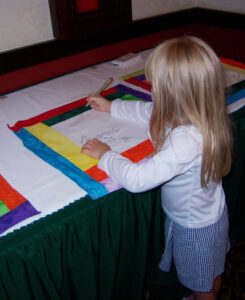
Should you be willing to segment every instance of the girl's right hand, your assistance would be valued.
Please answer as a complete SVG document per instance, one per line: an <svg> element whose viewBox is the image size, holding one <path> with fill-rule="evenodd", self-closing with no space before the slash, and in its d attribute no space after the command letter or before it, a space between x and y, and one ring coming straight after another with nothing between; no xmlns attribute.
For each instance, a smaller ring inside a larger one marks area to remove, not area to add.
<svg viewBox="0 0 245 300"><path fill-rule="evenodd" d="M90 107L98 111L107 112L111 113L111 101L106 100L105 98L99 95L90 94L87 98L87 102L93 101L92 102L90 105Z"/></svg>

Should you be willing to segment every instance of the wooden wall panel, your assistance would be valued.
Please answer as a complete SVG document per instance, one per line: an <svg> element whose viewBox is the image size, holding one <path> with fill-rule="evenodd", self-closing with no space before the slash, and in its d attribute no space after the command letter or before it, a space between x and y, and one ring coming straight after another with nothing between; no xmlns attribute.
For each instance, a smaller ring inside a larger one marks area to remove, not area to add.
<svg viewBox="0 0 245 300"><path fill-rule="evenodd" d="M83 6L82 2L74 0L49 0L51 9L51 16L55 33L57 39L62 40L67 40L76 38L81 39L89 35L95 37L101 34L105 34L106 30L113 28L121 28L131 23L132 21L131 4L131 0L94 0L88 1L89 4ZM95 9L97 5L99 9Z"/></svg>

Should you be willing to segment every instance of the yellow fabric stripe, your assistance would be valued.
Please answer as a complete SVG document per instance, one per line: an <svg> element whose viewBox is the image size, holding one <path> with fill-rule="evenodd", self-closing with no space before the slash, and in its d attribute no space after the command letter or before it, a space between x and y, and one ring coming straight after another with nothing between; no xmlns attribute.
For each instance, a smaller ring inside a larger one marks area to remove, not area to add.
<svg viewBox="0 0 245 300"><path fill-rule="evenodd" d="M93 158L86 154L80 153L81 147L65 136L54 129L42 123L39 123L29 127L25 127L26 130L37 138L56 152L67 159L72 163L82 170L85 171L90 168L94 166L98 163L98 160Z"/></svg>
<svg viewBox="0 0 245 300"><path fill-rule="evenodd" d="M223 63L223 65L225 69L229 69L229 70L241 73L244 73L245 75L245 69L244 69L230 65Z"/></svg>

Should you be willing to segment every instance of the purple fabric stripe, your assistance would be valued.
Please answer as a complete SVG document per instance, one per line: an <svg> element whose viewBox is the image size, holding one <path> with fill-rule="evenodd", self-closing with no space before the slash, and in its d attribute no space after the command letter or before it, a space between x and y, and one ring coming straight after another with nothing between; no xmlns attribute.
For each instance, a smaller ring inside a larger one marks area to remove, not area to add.
<svg viewBox="0 0 245 300"><path fill-rule="evenodd" d="M24 220L32 216L39 214L41 212L39 212L31 205L29 201L25 201L17 207L15 209L11 210L0 218L0 234L7 230L7 229Z"/></svg>
<svg viewBox="0 0 245 300"><path fill-rule="evenodd" d="M111 177L107 177L107 178L100 182L101 183L105 186L108 191L111 192L118 190L122 188L122 186L115 182ZM145 158L144 158L136 164L140 165L142 163L146 162L149 158L147 157Z"/></svg>
<svg viewBox="0 0 245 300"><path fill-rule="evenodd" d="M143 74L133 77L136 78L138 80L142 81L146 80L145 74Z"/></svg>
<svg viewBox="0 0 245 300"><path fill-rule="evenodd" d="M120 84L117 85L113 87L118 90L125 93L126 94L130 94L141 99L143 99L147 101L152 101L151 95L141 92Z"/></svg>
<svg viewBox="0 0 245 300"><path fill-rule="evenodd" d="M101 183L102 183L109 192L113 192L114 191L122 188L122 186L121 186L115 182L112 178L108 177L107 178L100 182Z"/></svg>

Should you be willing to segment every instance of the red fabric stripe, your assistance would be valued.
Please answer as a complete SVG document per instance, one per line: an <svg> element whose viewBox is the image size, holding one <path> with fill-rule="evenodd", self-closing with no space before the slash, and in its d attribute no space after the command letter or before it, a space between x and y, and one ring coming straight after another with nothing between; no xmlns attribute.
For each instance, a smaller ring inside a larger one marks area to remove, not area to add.
<svg viewBox="0 0 245 300"><path fill-rule="evenodd" d="M18 132L22 127L31 126L37 123L42 122L51 118L58 115L78 107L83 105L87 103L86 98L83 98L56 108L45 112L41 114L26 120L21 120L15 123L16 124L11 127L12 126L7 126L12 130Z"/></svg>
<svg viewBox="0 0 245 300"><path fill-rule="evenodd" d="M8 126L12 131L18 132L21 128L29 126L31 126L37 123L42 122L58 115L76 108L83 105L87 104L86 97L83 98L75 101L45 112L41 114L25 120L21 120L15 123L12 127ZM111 88L107 90L102 92L101 95L104 96L117 92L117 90L113 88Z"/></svg>
<svg viewBox="0 0 245 300"><path fill-rule="evenodd" d="M220 58L221 62L229 65L233 65L232 66L240 68L245 69L245 64L240 62L229 59L224 58Z"/></svg>
<svg viewBox="0 0 245 300"><path fill-rule="evenodd" d="M101 95L105 97L105 96L118 92L118 90L112 87L113 88L110 88L101 92Z"/></svg>
<svg viewBox="0 0 245 300"><path fill-rule="evenodd" d="M150 84L144 81L141 81L133 77L126 79L125 81L132 84L143 88L149 91L151 91L151 87Z"/></svg>

